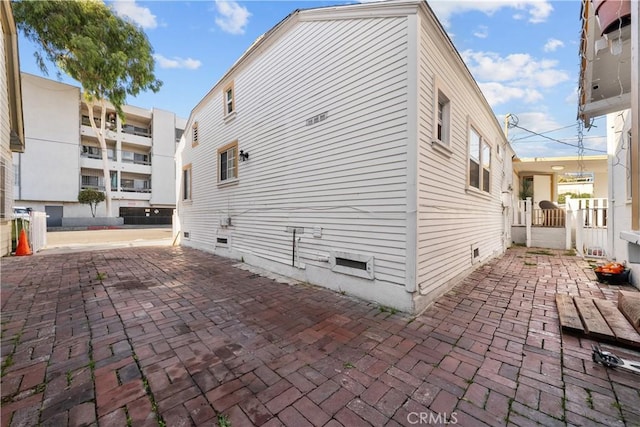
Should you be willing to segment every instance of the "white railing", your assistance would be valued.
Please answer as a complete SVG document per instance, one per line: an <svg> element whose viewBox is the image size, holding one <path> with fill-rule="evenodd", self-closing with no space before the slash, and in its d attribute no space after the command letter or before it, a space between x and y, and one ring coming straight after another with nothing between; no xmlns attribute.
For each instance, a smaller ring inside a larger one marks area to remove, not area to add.
<svg viewBox="0 0 640 427"><path fill-rule="evenodd" d="M605 257L607 253L607 217L608 203L607 199L601 198L575 199L567 198L565 206L554 209L533 209L530 197L525 200L519 200L513 214L513 226L526 227L526 246L530 247L532 239L531 235L532 229L547 228L563 228L565 232L565 245L567 250L573 247L573 238L575 234L576 250L582 256Z"/></svg>
<svg viewBox="0 0 640 427"><path fill-rule="evenodd" d="M608 206L608 200L603 198L573 199L567 198L567 204L573 212L575 226L576 250L580 256L601 257L606 257L608 252L607 226Z"/></svg>
<svg viewBox="0 0 640 427"><path fill-rule="evenodd" d="M526 211L527 213L526 204L527 200L518 200L516 209L514 209L513 214L513 225L520 226L524 226L526 222Z"/></svg>

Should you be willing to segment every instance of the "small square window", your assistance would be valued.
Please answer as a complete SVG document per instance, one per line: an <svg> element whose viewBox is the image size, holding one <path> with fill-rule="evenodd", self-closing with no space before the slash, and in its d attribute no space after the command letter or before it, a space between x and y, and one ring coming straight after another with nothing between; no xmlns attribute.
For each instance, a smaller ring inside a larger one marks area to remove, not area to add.
<svg viewBox="0 0 640 427"><path fill-rule="evenodd" d="M238 162L237 153L238 141L235 141L218 149L218 181L222 183L228 181L238 178L237 169Z"/></svg>
<svg viewBox="0 0 640 427"><path fill-rule="evenodd" d="M225 88L223 92L224 114L225 117L229 115L235 111L235 98L234 81L230 82Z"/></svg>

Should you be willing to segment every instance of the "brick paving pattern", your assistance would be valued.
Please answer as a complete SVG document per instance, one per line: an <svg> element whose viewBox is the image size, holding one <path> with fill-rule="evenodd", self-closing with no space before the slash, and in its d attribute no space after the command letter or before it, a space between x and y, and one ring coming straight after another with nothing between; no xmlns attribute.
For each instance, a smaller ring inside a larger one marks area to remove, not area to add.
<svg viewBox="0 0 640 427"><path fill-rule="evenodd" d="M602 368L591 361L591 340L560 333L554 296L556 292L615 300L617 288L598 284L587 262L559 251L539 251L515 248L476 271L416 318L314 286L283 284L233 266L234 261L187 248L147 247L2 259L2 393L1 426L211 426L227 422L232 426L391 426L451 424L466 426L528 425L640 426L640 375ZM613 347L617 355L640 360L640 353Z"/></svg>

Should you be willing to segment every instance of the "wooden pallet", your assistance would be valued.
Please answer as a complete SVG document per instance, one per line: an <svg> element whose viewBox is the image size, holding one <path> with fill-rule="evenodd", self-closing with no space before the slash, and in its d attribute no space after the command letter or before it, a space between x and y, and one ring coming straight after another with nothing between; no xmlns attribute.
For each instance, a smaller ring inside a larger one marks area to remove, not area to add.
<svg viewBox="0 0 640 427"><path fill-rule="evenodd" d="M574 297L563 294L556 294L556 302L558 309L561 327L564 331L587 336L598 340L616 343L635 348L640 348L640 335L614 302L602 299L592 298Z"/></svg>

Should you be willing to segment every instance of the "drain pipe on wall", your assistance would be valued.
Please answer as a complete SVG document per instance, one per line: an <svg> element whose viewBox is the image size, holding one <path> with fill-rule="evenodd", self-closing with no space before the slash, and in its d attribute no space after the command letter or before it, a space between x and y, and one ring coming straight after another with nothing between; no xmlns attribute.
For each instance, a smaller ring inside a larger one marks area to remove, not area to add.
<svg viewBox="0 0 640 427"><path fill-rule="evenodd" d="M296 242L296 227L295 229L294 227L292 237L293 235L292 242L292 267L295 267L295 260Z"/></svg>

